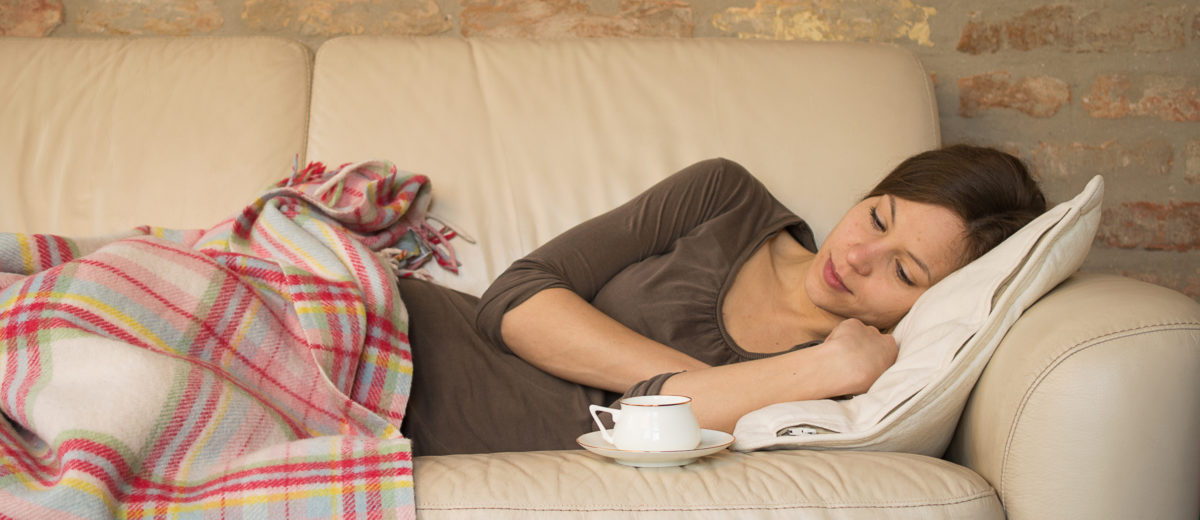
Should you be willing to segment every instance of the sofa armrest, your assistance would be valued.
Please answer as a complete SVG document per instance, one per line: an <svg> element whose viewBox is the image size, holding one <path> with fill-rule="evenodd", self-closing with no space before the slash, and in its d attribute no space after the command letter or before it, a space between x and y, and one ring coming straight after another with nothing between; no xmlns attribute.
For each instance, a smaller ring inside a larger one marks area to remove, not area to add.
<svg viewBox="0 0 1200 520"><path fill-rule="evenodd" d="M1112 275L1076 274L1035 304L1016 322L987 365L966 406L946 458L974 469L996 488L1009 518L1196 518L1200 512L1200 338L1200 305L1179 293L1150 284Z"/></svg>

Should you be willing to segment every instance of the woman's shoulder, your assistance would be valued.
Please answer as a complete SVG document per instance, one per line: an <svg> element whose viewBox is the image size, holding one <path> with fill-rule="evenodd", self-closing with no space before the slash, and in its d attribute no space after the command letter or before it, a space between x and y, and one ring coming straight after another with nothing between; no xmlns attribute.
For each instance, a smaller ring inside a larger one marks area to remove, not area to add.
<svg viewBox="0 0 1200 520"><path fill-rule="evenodd" d="M672 191L676 191L708 201L727 201L734 199L772 197L766 187L744 166L730 159L719 157L703 160L689 165L663 181L664 187Z"/></svg>
<svg viewBox="0 0 1200 520"><path fill-rule="evenodd" d="M699 161L679 171L674 177L681 177L685 179L707 179L724 182L739 183L751 181L758 182L751 172L741 164L730 159L722 157L717 157Z"/></svg>

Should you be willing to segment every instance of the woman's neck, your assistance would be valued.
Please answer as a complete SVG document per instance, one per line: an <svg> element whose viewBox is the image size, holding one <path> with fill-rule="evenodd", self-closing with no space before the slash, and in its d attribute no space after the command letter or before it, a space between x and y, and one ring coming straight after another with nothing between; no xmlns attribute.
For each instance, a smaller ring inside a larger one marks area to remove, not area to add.
<svg viewBox="0 0 1200 520"><path fill-rule="evenodd" d="M798 320L814 339L826 337L838 323L846 318L829 312L815 305L807 293L805 283L809 270L814 268L816 255L802 246L787 233L778 233L771 241L769 245L771 269L777 280L781 290L778 294L779 298L776 304L783 306L796 316Z"/></svg>

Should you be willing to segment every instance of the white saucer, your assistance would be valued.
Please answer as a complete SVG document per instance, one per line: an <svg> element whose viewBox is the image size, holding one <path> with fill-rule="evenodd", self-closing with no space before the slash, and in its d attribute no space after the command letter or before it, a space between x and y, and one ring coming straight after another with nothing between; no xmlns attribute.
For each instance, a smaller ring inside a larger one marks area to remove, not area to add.
<svg viewBox="0 0 1200 520"><path fill-rule="evenodd" d="M639 467L666 467L686 465L702 457L721 451L733 443L735 437L725 432L703 429L701 433L701 442L697 448L690 450L664 451L643 451L618 449L602 437L599 430L584 434L577 438L577 443L590 452L613 459L620 464Z"/></svg>

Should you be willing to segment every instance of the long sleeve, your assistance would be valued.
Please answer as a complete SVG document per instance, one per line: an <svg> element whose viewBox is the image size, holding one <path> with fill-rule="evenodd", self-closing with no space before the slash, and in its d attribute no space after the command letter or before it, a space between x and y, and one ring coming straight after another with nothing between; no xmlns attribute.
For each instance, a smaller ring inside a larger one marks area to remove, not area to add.
<svg viewBox="0 0 1200 520"><path fill-rule="evenodd" d="M573 227L516 262L497 278L481 298L476 317L476 328L494 344L506 348L500 336L500 323L504 314L536 293L549 288L567 288L590 302L612 277L629 266L651 257L672 251L677 240L706 222L747 205L764 205L777 204L764 187L740 165L724 159L713 159L694 164L665 179L625 204Z"/></svg>

